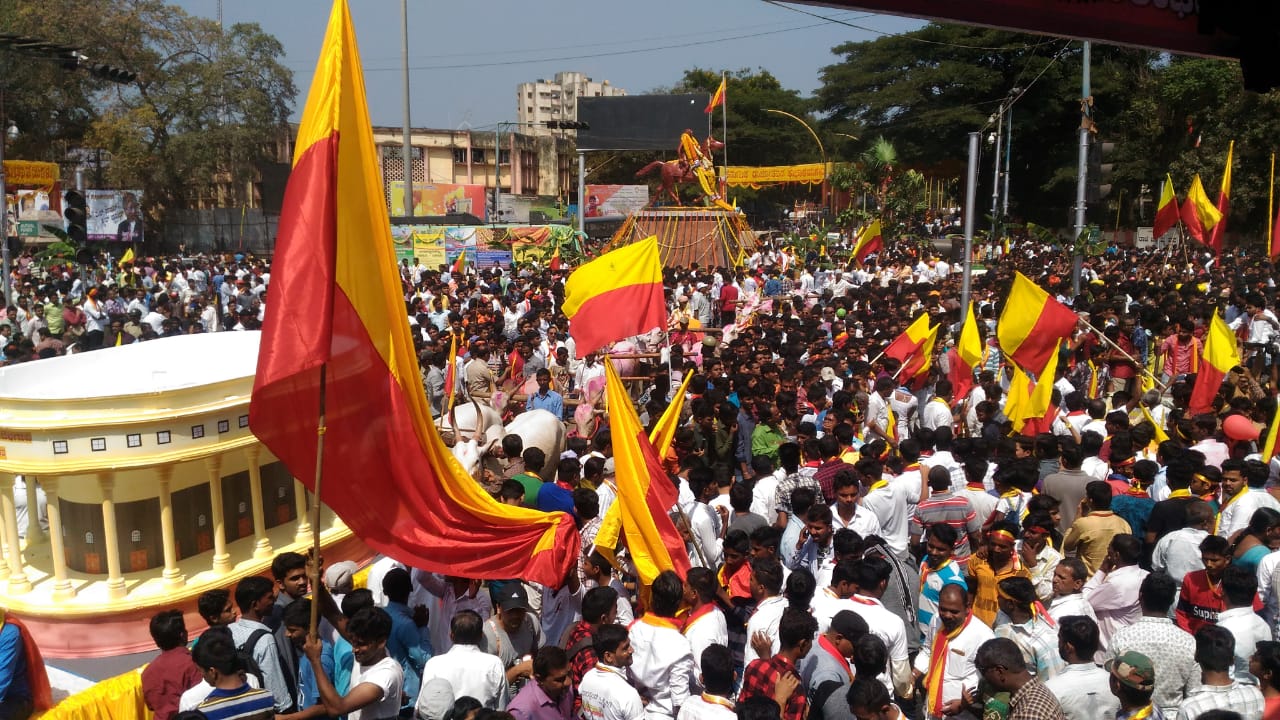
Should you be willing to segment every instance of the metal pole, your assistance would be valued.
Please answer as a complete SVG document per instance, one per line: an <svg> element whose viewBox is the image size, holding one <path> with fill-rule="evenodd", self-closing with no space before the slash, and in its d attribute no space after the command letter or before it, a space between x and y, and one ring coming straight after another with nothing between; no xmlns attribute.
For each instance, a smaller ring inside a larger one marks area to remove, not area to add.
<svg viewBox="0 0 1280 720"><path fill-rule="evenodd" d="M7 141L7 123L0 112L0 201L3 205L4 217L2 242L3 247L0 259L0 269L3 273L3 296L6 307L12 305L12 291L11 262L9 238L9 224L6 185L6 178L3 162L5 145ZM0 95L0 108L2 108L4 96Z"/></svg>
<svg viewBox="0 0 1280 720"><path fill-rule="evenodd" d="M578 218L579 232L581 237L585 237L585 153L579 150L578 155Z"/></svg>
<svg viewBox="0 0 1280 720"><path fill-rule="evenodd" d="M1086 194L1088 153L1090 138L1086 123L1082 121L1079 134L1078 176L1075 215L1075 237L1072 241L1073 252L1072 269L1072 296L1079 296L1081 289L1081 281L1083 258L1078 252L1078 239L1085 229L1086 217ZM1090 77L1091 43L1084 40L1083 48L1082 93L1081 97L1085 102L1090 96Z"/></svg>
<svg viewBox="0 0 1280 720"><path fill-rule="evenodd" d="M410 78L409 63L409 38L407 8L407 0L401 0L402 39L403 111L403 129L404 201L403 216L412 217L415 210L413 188L413 157L411 139Z"/></svg>
<svg viewBox="0 0 1280 720"><path fill-rule="evenodd" d="M1008 214L1011 158L1013 129L1012 116L1012 101L1008 107L1008 114L1009 128L1006 132L1006 148L1004 164L1004 183L1001 216L1002 219L1007 219Z"/></svg>
<svg viewBox="0 0 1280 720"><path fill-rule="evenodd" d="M494 207L494 217L491 221L491 224L495 224L500 221L500 199L501 195L500 180L500 150L501 146L500 131L503 123L499 122L496 127L495 132L495 152L494 156L495 172Z"/></svg>
<svg viewBox="0 0 1280 720"><path fill-rule="evenodd" d="M991 208L991 219L992 227L989 241L996 244L999 240L998 233L998 218L1001 160L1000 153L1003 136L1003 124L1005 108L1003 102L998 111L996 138L993 144L993 186Z"/></svg>
<svg viewBox="0 0 1280 720"><path fill-rule="evenodd" d="M963 313L970 303L974 228L974 217L976 210L976 199L978 175L979 151L981 132L970 132L969 137L969 157L967 174L964 221L964 250L961 301L960 306Z"/></svg>

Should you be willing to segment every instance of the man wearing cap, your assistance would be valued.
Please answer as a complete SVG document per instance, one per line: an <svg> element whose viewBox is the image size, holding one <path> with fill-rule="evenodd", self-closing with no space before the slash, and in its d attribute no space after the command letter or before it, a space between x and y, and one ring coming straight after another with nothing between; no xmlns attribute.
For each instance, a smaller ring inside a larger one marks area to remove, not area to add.
<svg viewBox="0 0 1280 720"><path fill-rule="evenodd" d="M1165 720L1173 717L1163 712L1161 708L1153 703L1156 674L1151 660L1145 655L1136 651L1129 651L1116 658L1107 661L1104 666L1110 677L1109 682L1111 692L1118 701L1119 707L1114 716L1118 720Z"/></svg>
<svg viewBox="0 0 1280 720"><path fill-rule="evenodd" d="M497 614L484 622L483 639L479 649L497 656L502 662L508 683L515 685L523 678L529 677L532 672L532 654L546 642L539 621L529 610L528 595L520 582L511 582L504 585L498 597Z"/></svg>
<svg viewBox="0 0 1280 720"><path fill-rule="evenodd" d="M1211 710L1227 710L1236 712L1245 720L1261 720L1265 702L1262 694L1256 685L1243 683L1233 678L1235 639L1228 629L1208 624L1195 633L1195 660L1201 667L1201 686L1184 700L1178 709L1177 720L1195 720Z"/></svg>

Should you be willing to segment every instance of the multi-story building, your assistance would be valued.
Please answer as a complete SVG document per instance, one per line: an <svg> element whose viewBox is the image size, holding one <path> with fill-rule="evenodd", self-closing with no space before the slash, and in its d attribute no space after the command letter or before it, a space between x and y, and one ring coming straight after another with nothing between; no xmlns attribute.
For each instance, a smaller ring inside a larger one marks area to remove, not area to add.
<svg viewBox="0 0 1280 720"><path fill-rule="evenodd" d="M412 176L415 185L438 183L481 185L488 189L498 185L504 196L563 198L577 190L574 142L558 135L537 136L514 130L525 130L516 123L503 123L495 131L416 129L411 130ZM402 130L397 127L374 126L373 130L388 208L392 207L392 187L404 181ZM495 156L495 146L501 146Z"/></svg>
<svg viewBox="0 0 1280 720"><path fill-rule="evenodd" d="M560 72L550 81L541 78L536 82L519 84L517 91L517 118L530 133L543 136L573 131L556 131L547 127L547 121L577 121L577 99L584 97L602 97L623 96L627 94L625 90L611 85L608 80L597 82L580 72Z"/></svg>

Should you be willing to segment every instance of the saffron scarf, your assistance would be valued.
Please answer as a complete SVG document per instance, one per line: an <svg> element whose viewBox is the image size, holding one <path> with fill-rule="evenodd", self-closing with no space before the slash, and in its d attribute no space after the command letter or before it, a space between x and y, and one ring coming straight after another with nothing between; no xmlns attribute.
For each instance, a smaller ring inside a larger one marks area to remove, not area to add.
<svg viewBox="0 0 1280 720"><path fill-rule="evenodd" d="M973 619L971 612L960 625L953 631L947 632L940 626L935 636L932 646L928 671L925 677L924 684L927 691L927 709L930 715L937 717L943 716L943 683L947 661L950 653L949 643L958 637L968 626Z"/></svg>

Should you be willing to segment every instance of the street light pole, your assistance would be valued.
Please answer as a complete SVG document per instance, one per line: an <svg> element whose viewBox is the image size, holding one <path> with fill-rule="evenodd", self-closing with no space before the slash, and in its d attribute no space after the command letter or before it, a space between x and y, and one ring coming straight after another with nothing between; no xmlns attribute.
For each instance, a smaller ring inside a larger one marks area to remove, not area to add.
<svg viewBox="0 0 1280 720"><path fill-rule="evenodd" d="M409 67L409 39L407 5L408 0L401 0L402 40L402 66L403 134L402 147L404 171L404 217L413 217L415 209L413 189L413 157L411 139L410 78Z"/></svg>
<svg viewBox="0 0 1280 720"><path fill-rule="evenodd" d="M970 132L969 137L969 156L966 183L964 222L964 252L960 310L962 324L968 310L971 292L972 258L976 205L980 138L981 132Z"/></svg>
<svg viewBox="0 0 1280 720"><path fill-rule="evenodd" d="M828 159L825 149L819 137L809 124L799 117L791 113L776 109L766 109L766 112L778 114L792 119L799 123L807 130L814 140L819 150L822 160L824 170L823 189L824 196L823 201L824 207L827 203L827 178L829 166Z"/></svg>
<svg viewBox="0 0 1280 720"><path fill-rule="evenodd" d="M997 128L995 140L992 144L993 151L992 156L994 161L991 212L992 227L989 242L998 244L998 215L1000 183L1001 155L1004 115L1006 108L1003 100L997 111Z"/></svg>
<svg viewBox="0 0 1280 720"><path fill-rule="evenodd" d="M1072 262L1072 297L1080 295L1083 258L1079 253L1079 237L1084 232L1086 219L1087 173L1089 144L1090 140L1087 122L1082 121L1079 131L1078 175L1075 214L1075 236L1072 240L1073 253ZM1083 108L1087 110L1088 99L1091 95L1090 80L1091 46L1090 41L1083 41L1082 98Z"/></svg>
<svg viewBox="0 0 1280 720"><path fill-rule="evenodd" d="M6 308L12 304L12 292L11 259L9 239L9 224L6 187L6 175L4 169L4 151L7 140L7 133L4 129L6 124L0 118L0 202L4 203L3 239L2 259L0 257L0 269L3 273L3 295Z"/></svg>

